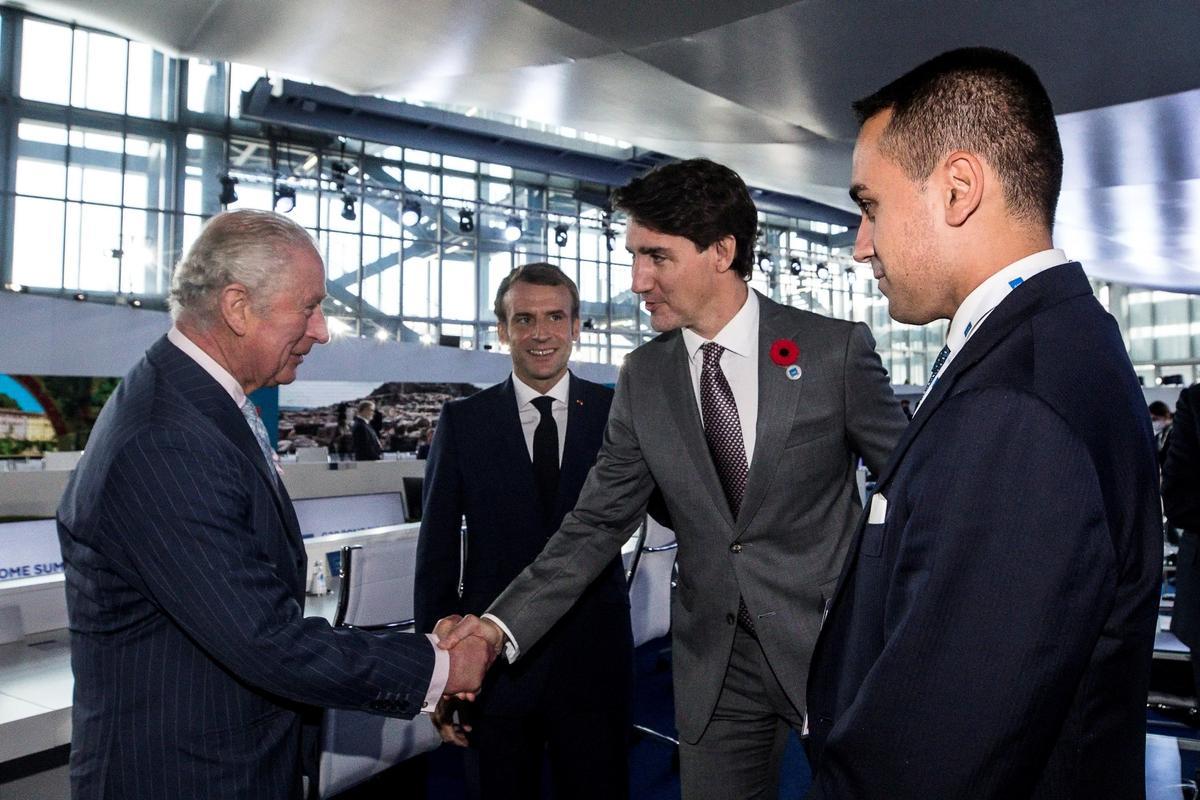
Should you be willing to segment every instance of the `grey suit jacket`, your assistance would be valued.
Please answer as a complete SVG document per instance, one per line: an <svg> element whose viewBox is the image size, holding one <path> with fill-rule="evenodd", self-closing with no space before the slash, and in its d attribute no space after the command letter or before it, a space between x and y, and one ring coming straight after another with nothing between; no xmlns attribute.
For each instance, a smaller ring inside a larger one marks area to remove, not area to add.
<svg viewBox="0 0 1200 800"><path fill-rule="evenodd" d="M654 486L660 487L678 539L679 585L673 603L673 651L677 728L686 741L698 741L718 700L732 643L739 596L756 617L760 640L772 667L796 708L804 710L807 672L825 601L831 596L861 509L855 483L856 453L876 472L881 470L907 422L894 396L866 325L831 319L775 303L760 295L759 402L756 441L740 516L733 520L706 444L681 331L665 333L629 354L622 368L602 449L575 508L538 557L488 609L508 626L521 649L527 649L555 623L619 549L639 522ZM792 382L769 356L772 342L787 338L799 345L801 378Z"/></svg>

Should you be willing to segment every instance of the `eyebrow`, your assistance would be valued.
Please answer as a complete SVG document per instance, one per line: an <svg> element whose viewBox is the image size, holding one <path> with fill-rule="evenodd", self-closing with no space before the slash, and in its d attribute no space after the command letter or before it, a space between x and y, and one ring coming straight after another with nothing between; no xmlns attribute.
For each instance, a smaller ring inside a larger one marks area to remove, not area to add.
<svg viewBox="0 0 1200 800"><path fill-rule="evenodd" d="M861 203L861 194L868 189L864 184L858 183L850 187L849 191L849 195L856 204Z"/></svg>
<svg viewBox="0 0 1200 800"><path fill-rule="evenodd" d="M636 249L636 254L637 253L645 255L670 255L670 250L664 247L644 246ZM627 251L631 253L635 252L633 249L626 247Z"/></svg>

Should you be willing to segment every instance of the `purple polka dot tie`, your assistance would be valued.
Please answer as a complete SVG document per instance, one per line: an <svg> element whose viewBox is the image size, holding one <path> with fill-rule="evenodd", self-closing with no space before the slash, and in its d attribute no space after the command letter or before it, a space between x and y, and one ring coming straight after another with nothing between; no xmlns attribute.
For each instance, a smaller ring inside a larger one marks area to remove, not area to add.
<svg viewBox="0 0 1200 800"><path fill-rule="evenodd" d="M748 476L748 467L741 427L734 396L720 365L720 360L725 348L714 342L702 344L703 360L700 381L701 404L707 444L734 519L738 516ZM750 635L755 635L755 625L743 599L739 597L737 621Z"/></svg>
<svg viewBox="0 0 1200 800"><path fill-rule="evenodd" d="M735 400L728 382L720 366L720 360L725 348L714 342L702 344L703 362L700 381L702 409L707 443L730 508L735 519L739 513L748 475L748 469L741 427Z"/></svg>

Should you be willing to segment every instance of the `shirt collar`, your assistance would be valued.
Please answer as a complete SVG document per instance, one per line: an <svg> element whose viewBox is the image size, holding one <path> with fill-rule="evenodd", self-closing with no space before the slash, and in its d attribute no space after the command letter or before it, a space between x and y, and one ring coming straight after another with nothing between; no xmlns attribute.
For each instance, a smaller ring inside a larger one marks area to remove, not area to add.
<svg viewBox="0 0 1200 800"><path fill-rule="evenodd" d="M240 409L247 398L238 381L226 370L200 347L176 327L172 326L167 335L168 340L185 354L193 360L213 378L230 396Z"/></svg>
<svg viewBox="0 0 1200 800"><path fill-rule="evenodd" d="M544 395L525 383L513 372L512 377L518 408L532 405L532 400ZM566 405L569 395L569 381L570 371L566 370L560 379L545 395L551 397L556 401Z"/></svg>
<svg viewBox="0 0 1200 800"><path fill-rule="evenodd" d="M754 358L757 352L759 320L759 302L755 291L750 289L746 300L741 308L711 341L716 342L726 350L743 357ZM701 346L708 341L689 328L683 328L683 337L689 360L694 360Z"/></svg>
<svg viewBox="0 0 1200 800"><path fill-rule="evenodd" d="M1067 263L1065 253L1060 249L1047 249L1027 256L1001 269L986 279L968 295L955 313L948 332L946 344L952 353L961 349L965 342L978 328L989 314L1005 297L1022 283L1037 274L1055 266Z"/></svg>

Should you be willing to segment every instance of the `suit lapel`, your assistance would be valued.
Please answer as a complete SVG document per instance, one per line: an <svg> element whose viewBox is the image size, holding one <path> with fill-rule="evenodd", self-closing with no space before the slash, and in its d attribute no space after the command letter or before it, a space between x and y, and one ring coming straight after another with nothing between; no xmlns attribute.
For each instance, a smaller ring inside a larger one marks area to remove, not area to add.
<svg viewBox="0 0 1200 800"><path fill-rule="evenodd" d="M963 348L939 378L899 440L887 464L877 480L877 487L881 490L885 487L909 447L961 377L1007 337L1013 330L1043 309L1073 297L1091 294L1091 290L1081 266L1076 262L1051 268L1032 277L999 304L974 336L968 339Z"/></svg>
<svg viewBox="0 0 1200 800"><path fill-rule="evenodd" d="M150 350L148 355L163 373L170 385L215 425L222 435L244 454L270 491L285 527L291 534L293 548L303 549L298 523L290 503L280 491L281 482L272 475L255 438L240 410L226 391L198 364L168 341L164 335Z"/></svg>
<svg viewBox="0 0 1200 800"><path fill-rule="evenodd" d="M709 451L690 373L687 349L682 334L677 330L667 348L666 359L667 363L661 381L668 406L679 434L677 440L683 442L685 449L702 484L703 493L709 497L731 530L735 524Z"/></svg>
<svg viewBox="0 0 1200 800"><path fill-rule="evenodd" d="M568 498L577 497L578 491L594 459L587 459L591 417L592 409L587 405L580 380L570 373L569 381L567 425L565 444L560 467L560 474L556 504L556 517L569 511L574 504L565 508Z"/></svg>
<svg viewBox="0 0 1200 800"><path fill-rule="evenodd" d="M737 529L739 535L744 531L765 498L767 489L771 483L799 408L799 400L803 392L806 348L801 348L799 364L803 373L798 381L789 381L783 369L771 360L770 353L772 343L779 338L799 340L799 330L787 327L779 305L760 295L759 299L758 362L758 403L755 445Z"/></svg>

